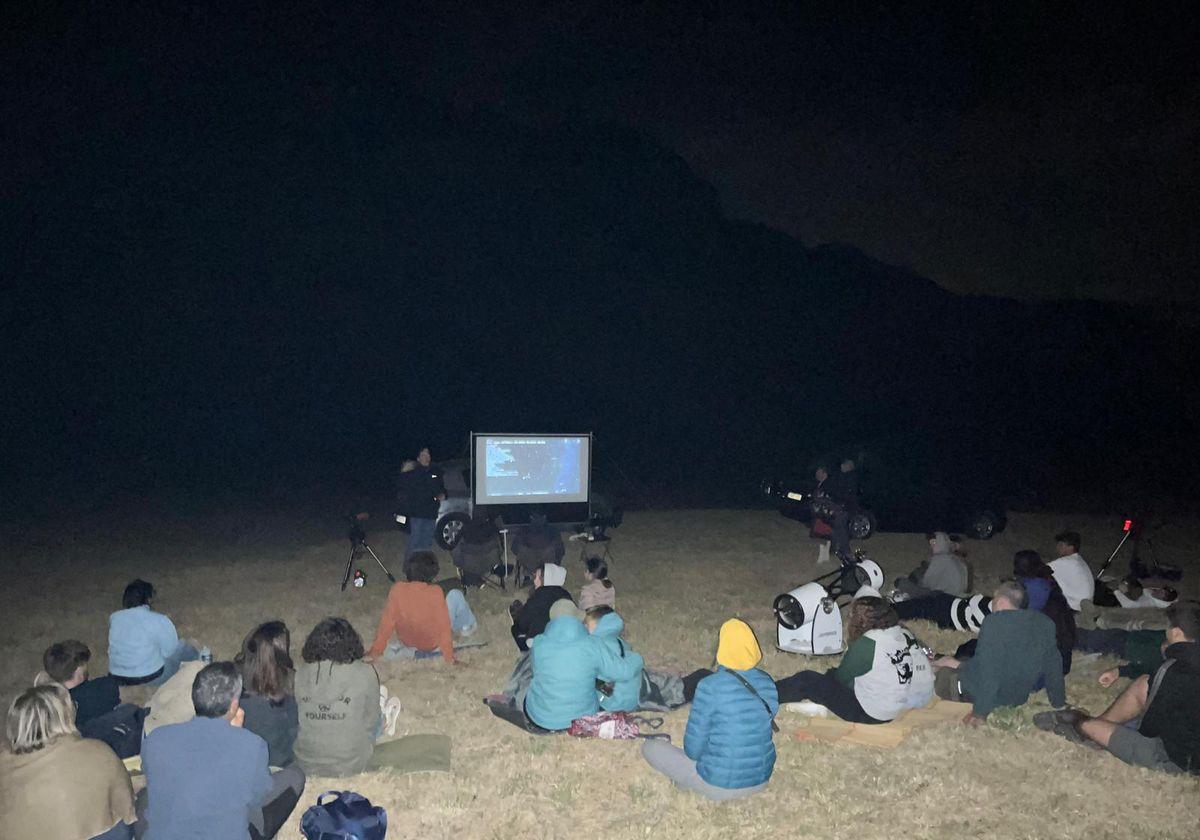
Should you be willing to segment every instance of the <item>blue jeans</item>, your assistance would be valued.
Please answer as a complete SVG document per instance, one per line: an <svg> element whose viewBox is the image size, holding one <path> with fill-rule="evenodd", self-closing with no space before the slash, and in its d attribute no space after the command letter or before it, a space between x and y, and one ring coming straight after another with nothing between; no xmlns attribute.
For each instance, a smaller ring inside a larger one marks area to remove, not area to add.
<svg viewBox="0 0 1200 840"><path fill-rule="evenodd" d="M199 660L199 651L189 643L181 640L173 652L165 658L161 674L147 684L160 686L177 673L182 663Z"/></svg>
<svg viewBox="0 0 1200 840"><path fill-rule="evenodd" d="M91 840L131 840L134 836L134 826L126 824L122 822L119 822L108 830L99 835L95 835Z"/></svg>
<svg viewBox="0 0 1200 840"><path fill-rule="evenodd" d="M406 558L418 550L427 550L433 548L436 520L432 519L409 518L410 532L405 555Z"/></svg>
<svg viewBox="0 0 1200 840"><path fill-rule="evenodd" d="M445 596L451 624L452 632L458 634L469 634L477 627L477 620L467 602L461 589L451 589Z"/></svg>

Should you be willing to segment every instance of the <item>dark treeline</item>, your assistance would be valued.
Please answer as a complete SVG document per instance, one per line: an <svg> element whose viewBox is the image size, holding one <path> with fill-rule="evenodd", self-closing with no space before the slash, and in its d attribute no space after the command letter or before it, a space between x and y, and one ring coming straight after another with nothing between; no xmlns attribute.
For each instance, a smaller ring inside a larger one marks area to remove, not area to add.
<svg viewBox="0 0 1200 840"><path fill-rule="evenodd" d="M725 218L712 191L673 154L621 126L517 119L416 96L386 58L331 39L315 56L294 52L283 39L164 18L118 48L130 23L113 17L46 34L17 54L6 86L3 272L16 280L7 299L3 461L12 500L49 493L90 497L137 488L173 487L210 495L352 483L386 490L399 458L422 442L458 455L470 430L595 430L599 478L660 499L720 504L750 501L758 478L843 442L914 433L1000 452L1010 486L1052 503L1101 489L1128 505L1128 494L1200 495L1195 469L1195 312L1082 302L1034 303L954 296L910 272L878 264L850 247L808 247L775 231Z"/></svg>

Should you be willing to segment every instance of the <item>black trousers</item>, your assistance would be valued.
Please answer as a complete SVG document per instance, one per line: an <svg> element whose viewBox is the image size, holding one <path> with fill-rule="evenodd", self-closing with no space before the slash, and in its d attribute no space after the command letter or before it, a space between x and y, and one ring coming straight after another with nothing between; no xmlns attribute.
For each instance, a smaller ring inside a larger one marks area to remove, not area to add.
<svg viewBox="0 0 1200 840"><path fill-rule="evenodd" d="M820 672L805 670L776 682L780 704L808 700L824 706L839 718L851 722L869 724L878 724L887 722L873 718L864 711L852 689L844 685L830 672Z"/></svg>

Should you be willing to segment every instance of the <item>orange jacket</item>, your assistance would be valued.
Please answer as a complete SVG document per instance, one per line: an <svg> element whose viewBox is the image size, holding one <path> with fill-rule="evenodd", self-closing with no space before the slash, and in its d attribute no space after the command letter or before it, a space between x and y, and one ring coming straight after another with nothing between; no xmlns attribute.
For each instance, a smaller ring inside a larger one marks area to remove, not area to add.
<svg viewBox="0 0 1200 840"><path fill-rule="evenodd" d="M449 613L442 588L434 583L410 582L397 582L390 589L375 638L369 654L374 657L382 655L393 633L403 645L422 651L440 650L446 662L454 662L452 635Z"/></svg>

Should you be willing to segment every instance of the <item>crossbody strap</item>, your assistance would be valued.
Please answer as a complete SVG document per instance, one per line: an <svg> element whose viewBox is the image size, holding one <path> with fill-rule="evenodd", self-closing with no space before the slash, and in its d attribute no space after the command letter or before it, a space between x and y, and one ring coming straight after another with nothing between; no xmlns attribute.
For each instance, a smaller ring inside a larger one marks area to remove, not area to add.
<svg viewBox="0 0 1200 840"><path fill-rule="evenodd" d="M729 673L739 680L745 688L758 699L768 713L772 727L772 731L778 731L778 726L775 721L774 714L771 710L769 705L747 680L741 675L731 669L727 669Z"/></svg>

